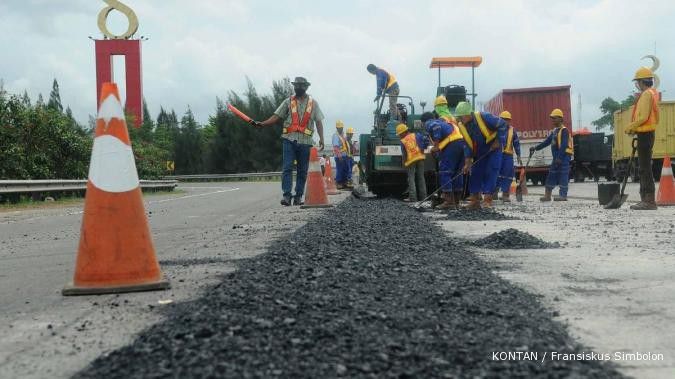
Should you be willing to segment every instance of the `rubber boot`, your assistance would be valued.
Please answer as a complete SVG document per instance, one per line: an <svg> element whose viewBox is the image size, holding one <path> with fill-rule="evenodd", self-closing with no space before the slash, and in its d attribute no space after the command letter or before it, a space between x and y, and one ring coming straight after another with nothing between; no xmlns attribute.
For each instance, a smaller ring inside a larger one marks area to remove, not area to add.
<svg viewBox="0 0 675 379"><path fill-rule="evenodd" d="M567 201L567 197L558 196L554 196L553 199L553 201Z"/></svg>
<svg viewBox="0 0 675 379"><path fill-rule="evenodd" d="M464 195L463 191L455 191L454 193L454 197L455 201L458 206L461 205Z"/></svg>
<svg viewBox="0 0 675 379"><path fill-rule="evenodd" d="M493 194L485 194L484 197L483 207L488 209L493 207Z"/></svg>
<svg viewBox="0 0 675 379"><path fill-rule="evenodd" d="M630 206L630 209L635 210L654 210L658 209L658 208L655 202L655 197L654 193L650 193L652 194L645 194L644 197L643 201L637 204Z"/></svg>
<svg viewBox="0 0 675 379"><path fill-rule="evenodd" d="M480 194L472 194L469 198L469 203L468 205L464 207L464 209L471 210L477 210L481 209L480 198Z"/></svg>
<svg viewBox="0 0 675 379"><path fill-rule="evenodd" d="M545 195L539 199L542 202L549 202L553 199L551 199L552 189L545 189Z"/></svg>
<svg viewBox="0 0 675 379"><path fill-rule="evenodd" d="M437 207L438 210L455 209L456 205L454 201L454 197L452 193L448 193L444 192L442 195L444 202Z"/></svg>
<svg viewBox="0 0 675 379"><path fill-rule="evenodd" d="M508 192L503 192L502 195L501 200L504 202L511 202L510 195L510 193Z"/></svg>

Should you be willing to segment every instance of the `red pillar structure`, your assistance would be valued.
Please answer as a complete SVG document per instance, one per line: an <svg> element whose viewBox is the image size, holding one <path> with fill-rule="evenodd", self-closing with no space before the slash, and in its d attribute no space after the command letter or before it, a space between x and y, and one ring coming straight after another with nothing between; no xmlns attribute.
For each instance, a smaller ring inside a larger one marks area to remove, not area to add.
<svg viewBox="0 0 675 379"><path fill-rule="evenodd" d="M112 56L125 56L126 76L126 101L124 105L126 112L132 114L135 118L134 126L138 128L143 123L142 101L143 97L142 92L141 51L141 40L115 39L108 39L104 40L95 40L96 65L97 87L97 101L100 102L100 93L103 83L108 82L113 82L112 75L113 71ZM101 105L97 103L97 108Z"/></svg>

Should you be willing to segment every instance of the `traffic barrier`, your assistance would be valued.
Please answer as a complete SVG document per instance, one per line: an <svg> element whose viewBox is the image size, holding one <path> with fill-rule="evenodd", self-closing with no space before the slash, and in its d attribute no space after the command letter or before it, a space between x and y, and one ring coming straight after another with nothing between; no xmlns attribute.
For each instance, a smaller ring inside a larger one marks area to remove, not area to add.
<svg viewBox="0 0 675 379"><path fill-rule="evenodd" d="M666 156L663 161L662 171L660 180L656 202L660 206L664 206L675 205L675 186L673 182L673 175L670 157Z"/></svg>
<svg viewBox="0 0 675 379"><path fill-rule="evenodd" d="M335 181L332 175L332 169L330 159L327 159L325 163L325 172L324 177L326 192L329 195L335 195L339 194L336 186Z"/></svg>
<svg viewBox="0 0 675 379"><path fill-rule="evenodd" d="M334 206L329 203L325 188L324 189L325 183L321 172L317 149L312 147L310 152L310 156L304 204L300 208L326 208Z"/></svg>
<svg viewBox="0 0 675 379"><path fill-rule="evenodd" d="M73 283L63 288L62 295L81 295L128 292L166 289L170 284L163 279L156 256L143 203L138 177L124 114L116 83L103 83L101 91L101 98L92 150L82 224Z"/></svg>

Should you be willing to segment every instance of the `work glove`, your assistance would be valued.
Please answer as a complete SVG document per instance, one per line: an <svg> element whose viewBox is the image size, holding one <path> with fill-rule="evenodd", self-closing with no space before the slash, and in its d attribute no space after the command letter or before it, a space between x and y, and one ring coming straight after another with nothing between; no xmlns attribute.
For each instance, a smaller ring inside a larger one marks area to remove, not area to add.
<svg viewBox="0 0 675 379"><path fill-rule="evenodd" d="M520 156L517 157L517 161L519 165L519 166L523 166L523 164L522 160Z"/></svg>
<svg viewBox="0 0 675 379"><path fill-rule="evenodd" d="M534 146L529 148L529 153L531 157L534 153L535 153L536 149Z"/></svg>
<svg viewBox="0 0 675 379"><path fill-rule="evenodd" d="M462 171L463 171L464 174L469 174L471 167L473 164L473 158L470 157L465 159L465 163Z"/></svg>
<svg viewBox="0 0 675 379"><path fill-rule="evenodd" d="M440 151L440 149L436 146L435 145L431 147L431 151L432 153L436 153Z"/></svg>
<svg viewBox="0 0 675 379"><path fill-rule="evenodd" d="M623 132L628 135L632 135L636 134L636 131L632 128L628 128Z"/></svg>

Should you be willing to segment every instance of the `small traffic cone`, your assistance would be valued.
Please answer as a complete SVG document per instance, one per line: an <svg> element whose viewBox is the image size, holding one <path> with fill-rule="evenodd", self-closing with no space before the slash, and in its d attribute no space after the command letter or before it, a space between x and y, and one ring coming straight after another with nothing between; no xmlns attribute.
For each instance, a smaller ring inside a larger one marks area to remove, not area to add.
<svg viewBox="0 0 675 379"><path fill-rule="evenodd" d="M305 195L305 204L300 207L303 208L324 208L333 207L333 205L329 203L325 188L324 187L325 183L321 173L317 149L313 147L311 148Z"/></svg>
<svg viewBox="0 0 675 379"><path fill-rule="evenodd" d="M523 196L528 194L526 173L524 168L521 168L519 178L519 184L521 188L521 192Z"/></svg>
<svg viewBox="0 0 675 379"><path fill-rule="evenodd" d="M515 177L514 177L511 184L509 191L510 194L516 194L516 190L517 186Z"/></svg>
<svg viewBox="0 0 675 379"><path fill-rule="evenodd" d="M670 157L666 156L664 159L663 164L656 202L657 206L662 206L675 205L675 186L673 182L673 175Z"/></svg>
<svg viewBox="0 0 675 379"><path fill-rule="evenodd" d="M167 289L170 284L163 279L156 256L144 208L139 181L124 114L116 83L103 83L88 178L82 224L73 283L62 290L62 295L84 295Z"/></svg>
<svg viewBox="0 0 675 379"><path fill-rule="evenodd" d="M324 181L327 195L335 195L339 194L333 177L332 176L332 170L331 166L330 159L327 159L325 165L325 170Z"/></svg>

